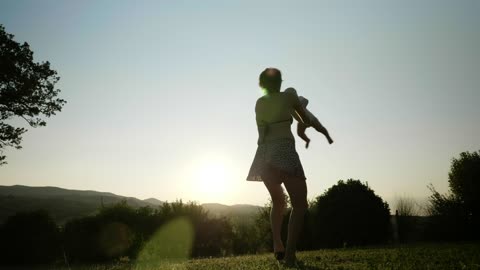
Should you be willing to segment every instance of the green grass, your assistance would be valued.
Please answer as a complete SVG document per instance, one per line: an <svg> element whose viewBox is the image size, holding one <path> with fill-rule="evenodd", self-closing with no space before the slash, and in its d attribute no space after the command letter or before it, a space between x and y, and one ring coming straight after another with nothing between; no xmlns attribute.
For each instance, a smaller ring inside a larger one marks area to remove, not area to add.
<svg viewBox="0 0 480 270"><path fill-rule="evenodd" d="M335 249L299 252L297 256L299 260L298 269L312 270L317 269L440 269L480 269L480 243L459 243L453 244L423 244L392 247ZM256 270L279 269L289 269L278 264L274 259L272 254L262 254L260 255L253 255L206 259L194 259L182 262L164 262L160 265L136 265L132 263L121 263L110 265L75 266L70 268L76 270L152 270L167 269L190 270L210 270L249 269ZM64 270L69 269L66 267L51 268L51 269Z"/></svg>

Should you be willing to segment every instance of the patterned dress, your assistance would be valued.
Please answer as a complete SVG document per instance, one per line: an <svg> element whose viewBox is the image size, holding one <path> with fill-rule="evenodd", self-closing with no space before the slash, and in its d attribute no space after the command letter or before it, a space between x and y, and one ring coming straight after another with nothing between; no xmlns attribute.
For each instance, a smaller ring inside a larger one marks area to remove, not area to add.
<svg viewBox="0 0 480 270"><path fill-rule="evenodd" d="M268 132L270 125L285 124L284 122L289 121L289 128L293 120L289 118L289 120L271 123L263 127L264 130L258 135L260 136L255 156L246 179L248 181L263 181L262 177L266 174L271 167L278 169L286 174L287 177L290 176L306 180L305 174L297 152L295 146L295 142L293 138L284 138L266 141L263 139ZM283 179L277 179L279 180L283 182Z"/></svg>

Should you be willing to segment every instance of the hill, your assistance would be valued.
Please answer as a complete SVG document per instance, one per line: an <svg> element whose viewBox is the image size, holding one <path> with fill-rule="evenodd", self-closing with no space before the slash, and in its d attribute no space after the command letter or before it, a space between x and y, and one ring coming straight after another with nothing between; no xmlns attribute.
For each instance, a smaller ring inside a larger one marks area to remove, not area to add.
<svg viewBox="0 0 480 270"><path fill-rule="evenodd" d="M127 204L135 208L140 207L149 206L155 208L163 204L163 201L153 198L142 200L132 197L128 197L115 194L108 192L103 192L88 190L77 190L65 189L57 187L34 187L18 185L12 186L0 186L0 223L4 222L9 216L21 211L29 211L39 209L44 209L50 212L58 224L64 224L67 220L78 217L94 214L102 205L107 206L125 200ZM215 216L226 216L232 218L236 218L243 219L257 213L259 206L247 205L236 205L230 206L213 203L201 205L211 214Z"/></svg>
<svg viewBox="0 0 480 270"><path fill-rule="evenodd" d="M132 207L154 206L154 204L131 197L122 196L107 192L102 192L87 190L76 190L64 189L56 187L33 187L16 185L14 186L0 186L0 222L2 222L9 216L21 211L27 211L39 209L43 209L48 210L60 225L72 218L93 214L103 205L107 206L125 200Z"/></svg>
<svg viewBox="0 0 480 270"><path fill-rule="evenodd" d="M143 200L143 201L153 205L162 205L163 203L163 202L155 198L150 198Z"/></svg>
<svg viewBox="0 0 480 270"><path fill-rule="evenodd" d="M229 206L217 203L206 203L201 205L212 215L217 217L222 216L227 217L237 222L249 222L253 221L252 217L258 214L262 207L254 205L242 204L237 204Z"/></svg>

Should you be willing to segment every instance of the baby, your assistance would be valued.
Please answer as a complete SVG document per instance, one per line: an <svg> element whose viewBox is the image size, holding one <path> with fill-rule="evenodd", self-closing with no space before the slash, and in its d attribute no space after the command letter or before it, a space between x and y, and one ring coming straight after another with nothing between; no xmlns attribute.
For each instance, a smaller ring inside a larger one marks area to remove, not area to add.
<svg viewBox="0 0 480 270"><path fill-rule="evenodd" d="M299 96L299 99L301 104L305 111L306 115L310 120L311 125L309 126L308 126L301 121L296 113L292 116L297 120L298 123L297 128L297 133L299 137L303 139L306 143L306 148L308 148L310 141L310 139L306 136L305 132L307 128L311 126L315 128L318 132L322 133L327 139L330 145L334 142L333 141L329 134L327 130L319 121L306 107L307 106L309 101L305 98L303 96ZM283 92L288 92L293 93L297 96L296 90L293 88L288 88Z"/></svg>

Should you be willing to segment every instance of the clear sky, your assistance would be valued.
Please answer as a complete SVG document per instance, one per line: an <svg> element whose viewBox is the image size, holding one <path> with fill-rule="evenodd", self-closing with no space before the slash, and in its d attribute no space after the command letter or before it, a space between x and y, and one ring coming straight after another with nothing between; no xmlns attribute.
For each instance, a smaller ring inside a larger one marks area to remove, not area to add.
<svg viewBox="0 0 480 270"><path fill-rule="evenodd" d="M50 61L61 77L58 87L68 102L59 114L49 119L46 128L30 129L24 137L22 150L7 149L8 164L0 168L0 185L60 186L64 188L106 191L142 199L150 197L171 201L177 198L205 202L265 204L269 196L262 183L244 181L256 150L257 132L255 122L254 105L261 92L257 85L259 73L266 67L277 67L283 72L284 87L293 87L310 100L309 108L330 131L335 143L330 146L320 134L312 130L306 131L312 140L308 151L297 137L297 148L306 172L310 199L317 196L341 179L355 178L364 181L392 205L394 197L402 195L425 199L430 193L426 186L431 183L441 192L446 192L450 160L463 151L480 150L480 132L480 1L409 0L405 1L148 1L45 1L2 0L0 4L0 21L18 42L29 42L37 61Z"/></svg>

